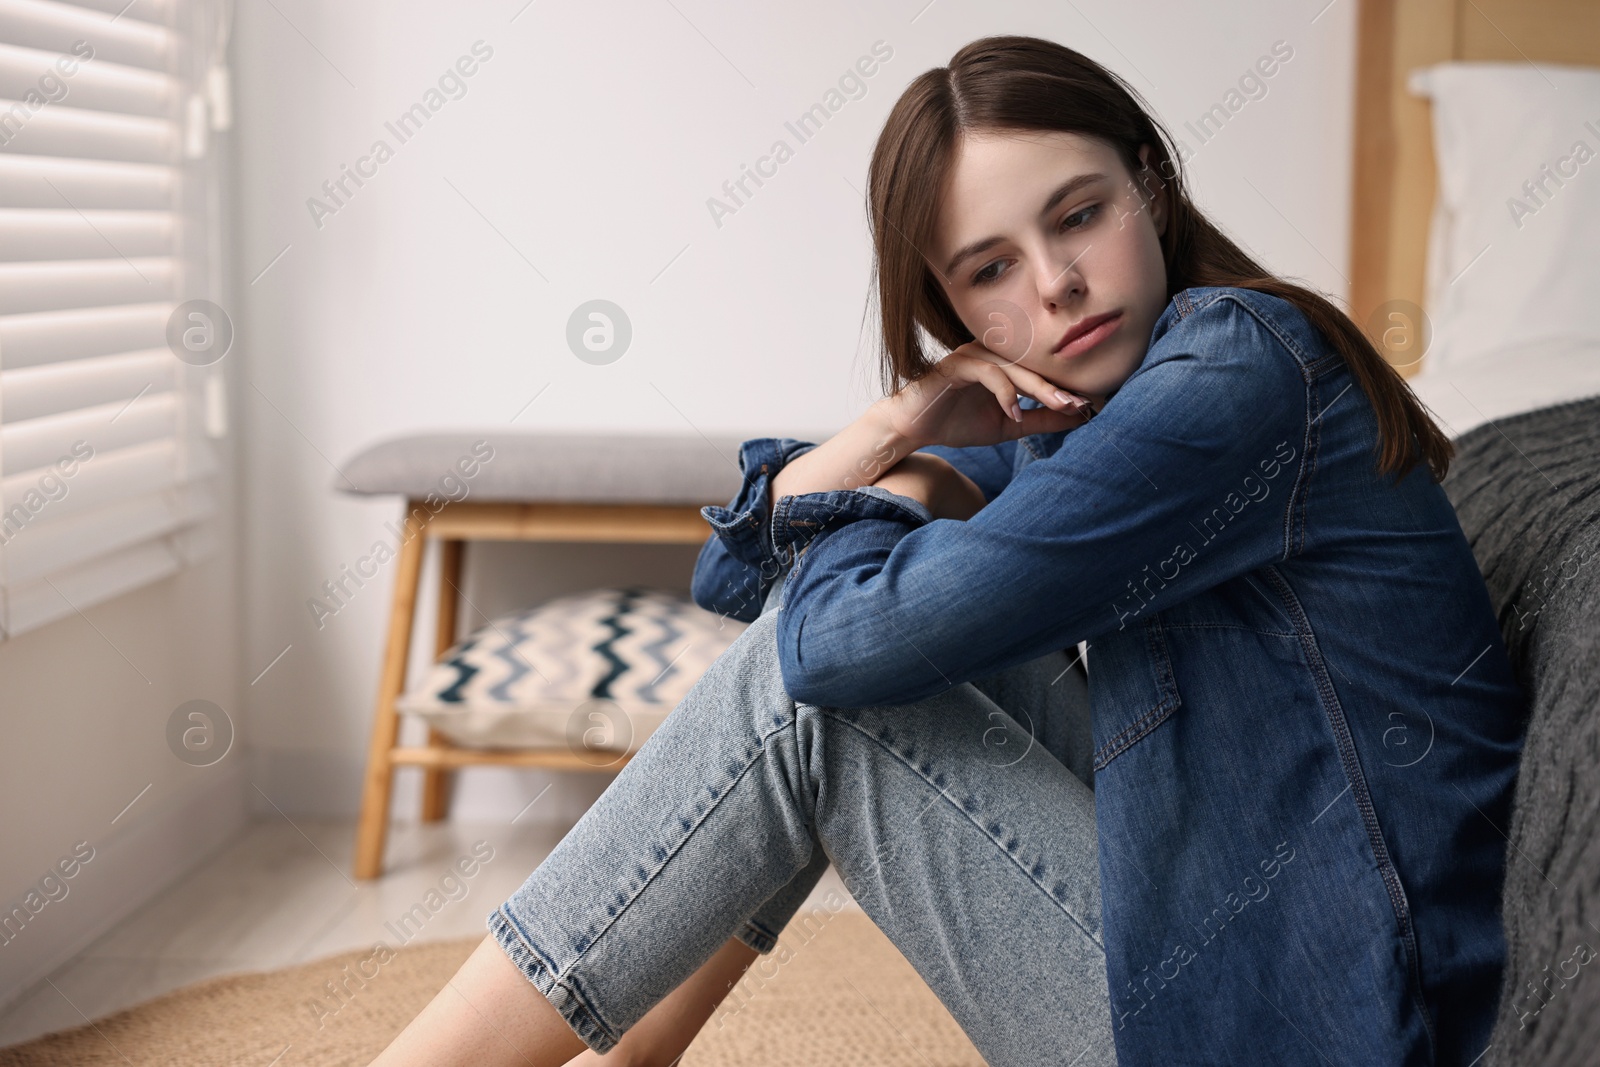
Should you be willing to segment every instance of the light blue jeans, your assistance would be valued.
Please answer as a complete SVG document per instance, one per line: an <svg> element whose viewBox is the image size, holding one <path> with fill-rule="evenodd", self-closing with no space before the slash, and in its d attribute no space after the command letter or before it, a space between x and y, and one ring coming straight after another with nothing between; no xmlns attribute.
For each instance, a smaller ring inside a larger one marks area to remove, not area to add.
<svg viewBox="0 0 1600 1067"><path fill-rule="evenodd" d="M835 710L794 703L784 690L774 637L781 582L758 617L717 660L554 851L488 920L490 931L512 960L591 1048L603 1053L732 936L768 953L831 860L855 899L926 981L991 1065L1115 1064L1102 932L1087 690L1075 653L1058 652L910 705Z"/></svg>

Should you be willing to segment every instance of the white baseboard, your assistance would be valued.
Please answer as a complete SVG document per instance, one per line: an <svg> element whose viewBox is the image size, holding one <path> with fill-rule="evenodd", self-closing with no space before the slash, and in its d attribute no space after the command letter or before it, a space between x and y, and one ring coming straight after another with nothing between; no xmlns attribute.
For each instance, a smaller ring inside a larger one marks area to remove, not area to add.
<svg viewBox="0 0 1600 1067"><path fill-rule="evenodd" d="M239 771L219 771L194 788L168 796L137 820L107 838L90 842L95 853L70 882L68 896L45 906L14 939L0 947L0 1008L10 1003L231 840L249 820L245 776Z"/></svg>

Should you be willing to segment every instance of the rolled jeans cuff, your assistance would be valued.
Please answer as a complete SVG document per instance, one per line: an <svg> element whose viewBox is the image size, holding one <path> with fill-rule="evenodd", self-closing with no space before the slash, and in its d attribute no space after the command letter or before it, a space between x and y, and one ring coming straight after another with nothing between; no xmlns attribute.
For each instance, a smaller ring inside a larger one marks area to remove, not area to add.
<svg viewBox="0 0 1600 1067"><path fill-rule="evenodd" d="M559 1013L573 1031L589 1048L602 1055L610 1051L620 1040L621 1035L612 1032L583 999L580 992L556 977L555 971L541 951L524 937L509 916L505 904L489 916L487 924L489 931L511 961Z"/></svg>

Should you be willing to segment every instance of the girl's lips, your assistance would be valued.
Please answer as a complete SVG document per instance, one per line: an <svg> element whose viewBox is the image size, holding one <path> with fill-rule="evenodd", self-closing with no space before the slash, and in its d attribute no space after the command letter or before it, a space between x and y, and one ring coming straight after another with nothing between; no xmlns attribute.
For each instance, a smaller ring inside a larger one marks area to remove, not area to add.
<svg viewBox="0 0 1600 1067"><path fill-rule="evenodd" d="M1119 328L1123 318L1122 312L1116 312L1096 324L1088 330L1070 338L1057 347L1053 354L1063 358L1073 358L1090 350L1110 336Z"/></svg>

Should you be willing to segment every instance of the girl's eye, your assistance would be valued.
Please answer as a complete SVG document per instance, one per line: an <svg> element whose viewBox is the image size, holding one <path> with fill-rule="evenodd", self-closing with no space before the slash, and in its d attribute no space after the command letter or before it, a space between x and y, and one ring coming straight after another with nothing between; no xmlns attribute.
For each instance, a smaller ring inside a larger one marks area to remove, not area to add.
<svg viewBox="0 0 1600 1067"><path fill-rule="evenodd" d="M1060 229L1064 232L1083 228L1095 219L1101 211L1102 205L1093 203L1063 218ZM990 284L998 279L1003 268L1003 261L994 261L980 269L972 278L972 284L979 286Z"/></svg>
<svg viewBox="0 0 1600 1067"><path fill-rule="evenodd" d="M1100 204L1093 204L1065 217L1062 221L1062 230L1078 229L1088 224L1100 211Z"/></svg>
<svg viewBox="0 0 1600 1067"><path fill-rule="evenodd" d="M998 278L1001 261L994 261L980 269L973 277L973 284L978 285L989 284Z"/></svg>
<svg viewBox="0 0 1600 1067"><path fill-rule="evenodd" d="M1060 221L1062 232L1082 229L1099 216L1102 205L1092 204L1079 209ZM996 259L973 275L973 285L988 285L999 277L1006 263Z"/></svg>

